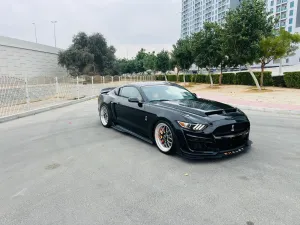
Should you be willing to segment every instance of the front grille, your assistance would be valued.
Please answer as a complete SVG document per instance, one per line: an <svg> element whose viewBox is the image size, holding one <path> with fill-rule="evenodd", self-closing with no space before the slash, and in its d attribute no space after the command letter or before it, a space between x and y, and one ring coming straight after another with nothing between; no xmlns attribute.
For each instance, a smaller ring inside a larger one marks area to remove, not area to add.
<svg viewBox="0 0 300 225"><path fill-rule="evenodd" d="M206 153L209 151L216 151L215 142L212 136L202 135L202 136L198 134L193 133L185 132L185 136L187 141L188 146L192 151Z"/></svg>
<svg viewBox="0 0 300 225"><path fill-rule="evenodd" d="M244 134L246 135L242 135L230 138L226 138L216 139L216 143L218 147L221 151L224 150L228 150L232 149L245 145L248 140L249 136L249 134Z"/></svg>
<svg viewBox="0 0 300 225"><path fill-rule="evenodd" d="M231 131L231 135L225 135L221 136L211 135L197 134L185 131L184 133L187 143L189 149L194 152L205 154L215 154L215 153L220 151L224 151L237 148L242 146L246 144L249 138L249 129L234 135Z"/></svg>
<svg viewBox="0 0 300 225"><path fill-rule="evenodd" d="M249 129L250 125L250 123L248 122L244 122L242 123L238 123L232 124L221 126L215 129L216 130L212 133L216 136L220 136L234 134L240 133L245 131ZM235 127L232 127L233 126Z"/></svg>

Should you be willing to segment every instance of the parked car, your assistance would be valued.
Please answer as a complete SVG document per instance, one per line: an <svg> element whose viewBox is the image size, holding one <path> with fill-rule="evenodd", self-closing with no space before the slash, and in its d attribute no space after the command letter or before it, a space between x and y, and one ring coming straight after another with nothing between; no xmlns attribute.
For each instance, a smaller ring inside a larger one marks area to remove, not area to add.
<svg viewBox="0 0 300 225"><path fill-rule="evenodd" d="M246 115L239 109L226 104L197 97L198 96L178 84L166 82L140 82L112 88L108 88L102 89L98 99L98 108L101 124L107 128L111 127L117 130L128 133L150 143L154 143L161 152L166 154L177 153L188 158L204 158L228 156L245 151L250 145L249 137L250 127L250 122Z"/></svg>

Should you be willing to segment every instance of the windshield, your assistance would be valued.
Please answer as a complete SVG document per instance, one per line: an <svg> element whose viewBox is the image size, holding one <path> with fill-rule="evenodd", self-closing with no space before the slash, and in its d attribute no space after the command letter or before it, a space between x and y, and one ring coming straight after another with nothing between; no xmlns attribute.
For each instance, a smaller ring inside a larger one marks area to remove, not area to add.
<svg viewBox="0 0 300 225"><path fill-rule="evenodd" d="M146 96L149 100L150 101L166 101L171 100L192 99L196 99L196 97L190 92L183 88L178 87L174 86L164 85L156 85L154 86L146 86L142 87L142 90Z"/></svg>

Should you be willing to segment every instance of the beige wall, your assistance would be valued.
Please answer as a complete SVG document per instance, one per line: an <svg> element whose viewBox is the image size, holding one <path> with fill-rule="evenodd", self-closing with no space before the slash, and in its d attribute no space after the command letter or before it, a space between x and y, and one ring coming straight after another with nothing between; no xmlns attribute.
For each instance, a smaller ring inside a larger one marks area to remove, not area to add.
<svg viewBox="0 0 300 225"><path fill-rule="evenodd" d="M57 56L60 49L49 46L39 44L20 40L11 38L5 37L0 36L0 75L25 76L31 77L38 76L61 76L66 75L65 69L57 65Z"/></svg>

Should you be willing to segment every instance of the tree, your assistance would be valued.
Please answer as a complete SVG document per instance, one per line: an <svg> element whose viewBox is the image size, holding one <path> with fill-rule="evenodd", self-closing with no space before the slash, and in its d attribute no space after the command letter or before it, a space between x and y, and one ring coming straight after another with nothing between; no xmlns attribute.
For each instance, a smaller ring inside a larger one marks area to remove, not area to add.
<svg viewBox="0 0 300 225"><path fill-rule="evenodd" d="M224 57L222 49L222 43L221 28L218 24L209 22L204 24L204 28L199 33L194 34L192 44L193 48L193 54L195 58L195 63L198 67L207 69L209 75L211 86L213 86L213 81L211 75L211 71L213 67L218 67L223 61Z"/></svg>
<svg viewBox="0 0 300 225"><path fill-rule="evenodd" d="M260 42L260 57L258 61L261 65L261 70L260 85L263 86L264 70L265 66L273 60L279 59L285 56L289 56L293 55L298 48L298 45L297 45L300 41L300 36L298 33L294 34L292 34L284 30L284 28L281 28L278 33L276 32L271 36L263 38Z"/></svg>
<svg viewBox="0 0 300 225"><path fill-rule="evenodd" d="M167 81L166 73L169 68L170 64L170 60L169 53L167 51L163 50L157 54L157 58L156 67L158 71L160 71L165 74L165 80Z"/></svg>
<svg viewBox="0 0 300 225"><path fill-rule="evenodd" d="M156 67L157 57L154 51L152 53L148 52L145 56L143 60L143 63L145 70L149 70L154 71L155 74Z"/></svg>
<svg viewBox="0 0 300 225"><path fill-rule="evenodd" d="M142 48L137 54L135 58L136 68L137 72L140 73L144 73L146 69L145 68L144 64L144 60L147 54L145 50L145 49Z"/></svg>
<svg viewBox="0 0 300 225"><path fill-rule="evenodd" d="M84 32L80 32L72 38L73 43L67 50L59 52L58 59L58 64L64 67L72 74L77 75L85 73L89 73L91 69L91 71L100 73L105 74L109 74L113 75L116 71L116 59L115 55L116 49L112 46L108 46L106 40L101 33L96 33L89 36Z"/></svg>
<svg viewBox="0 0 300 225"><path fill-rule="evenodd" d="M174 64L177 65L177 70L179 73L179 68L183 69L185 72L191 67L194 62L194 60L192 48L192 41L189 37L185 39L179 39L175 45L173 45L172 57L171 58ZM184 75L184 84L185 82L185 73ZM178 72L177 74L177 82L178 80Z"/></svg>
<svg viewBox="0 0 300 225"><path fill-rule="evenodd" d="M177 80L178 82L178 76L180 68L177 61L174 57L172 53L171 52L170 63L170 68L168 69L172 70L176 69Z"/></svg>
<svg viewBox="0 0 300 225"><path fill-rule="evenodd" d="M223 40L225 52L229 59L235 66L242 65L247 65L249 71L256 85L259 90L261 89L255 76L251 69L250 64L252 64L260 58L260 42L263 37L267 37L271 36L274 25L274 20L272 16L269 16L269 14L266 10L265 3L263 0L243 0L239 6L235 10L229 11L225 17L224 32L224 36Z"/></svg>
<svg viewBox="0 0 300 225"><path fill-rule="evenodd" d="M145 49L141 48L139 52L137 54L135 58L136 60L143 61L143 60L146 56L147 54Z"/></svg>
<svg viewBox="0 0 300 225"><path fill-rule="evenodd" d="M94 60L94 55L87 51L89 50L85 48L81 49L78 49L73 46L72 46L63 52L59 52L58 59L58 64L62 66L66 67L69 72L70 75L75 76L79 75L89 66L93 64Z"/></svg>

